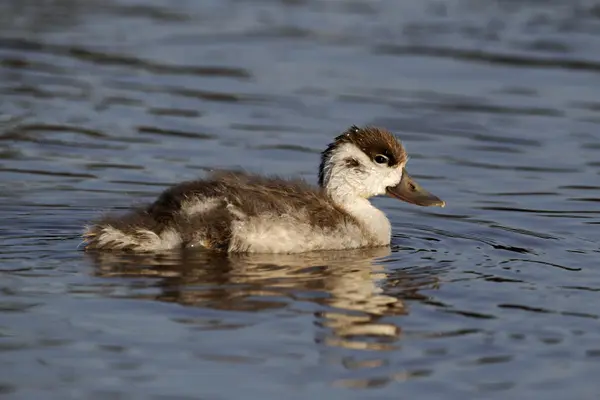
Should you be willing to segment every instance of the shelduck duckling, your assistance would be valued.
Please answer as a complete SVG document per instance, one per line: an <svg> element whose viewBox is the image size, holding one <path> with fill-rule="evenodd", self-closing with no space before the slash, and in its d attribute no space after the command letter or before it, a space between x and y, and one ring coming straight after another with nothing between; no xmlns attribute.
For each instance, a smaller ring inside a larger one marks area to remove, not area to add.
<svg viewBox="0 0 600 400"><path fill-rule="evenodd" d="M385 214L370 203L370 197L384 194L420 206L445 206L444 202L418 185L406 172L407 154L401 142L390 132L381 128L352 126L332 142L322 153L318 176L318 188L298 179L289 180L246 173L225 171L213 173L205 179L183 182L165 190L153 204L121 216L107 216L87 227L83 235L87 250L123 250L135 252L151 252L182 248L201 248L223 252L296 253L321 250L338 250L390 245L391 225Z"/></svg>

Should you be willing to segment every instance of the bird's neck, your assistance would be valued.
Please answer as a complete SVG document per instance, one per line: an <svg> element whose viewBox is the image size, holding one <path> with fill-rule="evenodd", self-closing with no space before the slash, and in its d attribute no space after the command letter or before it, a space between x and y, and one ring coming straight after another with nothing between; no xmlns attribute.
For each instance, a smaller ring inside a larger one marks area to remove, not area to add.
<svg viewBox="0 0 600 400"><path fill-rule="evenodd" d="M332 188L326 188L326 191L332 199L334 203L351 215L363 225L374 237L378 244L383 245L389 245L391 237L391 225L386 215L380 210L372 205L368 199L344 190L327 190Z"/></svg>

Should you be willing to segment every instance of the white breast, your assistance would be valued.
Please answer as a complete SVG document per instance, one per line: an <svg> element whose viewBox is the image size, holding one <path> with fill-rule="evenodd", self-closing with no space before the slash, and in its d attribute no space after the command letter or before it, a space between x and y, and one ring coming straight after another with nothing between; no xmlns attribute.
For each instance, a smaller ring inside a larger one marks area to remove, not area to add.
<svg viewBox="0 0 600 400"><path fill-rule="evenodd" d="M344 209L362 223L365 228L373 235L379 245L387 245L390 243L391 235L391 225L389 220L383 212L372 205L368 199L355 199L354 201L340 204Z"/></svg>
<svg viewBox="0 0 600 400"><path fill-rule="evenodd" d="M372 242L370 235L366 236L363 229L358 225L351 223L346 223L330 227L315 226L308 223L302 223L302 215L275 216L261 215L261 216L235 221L232 225L232 237L228 251L266 253L296 253L320 250L339 250L357 248L367 246ZM308 221L308 215L304 218Z"/></svg>

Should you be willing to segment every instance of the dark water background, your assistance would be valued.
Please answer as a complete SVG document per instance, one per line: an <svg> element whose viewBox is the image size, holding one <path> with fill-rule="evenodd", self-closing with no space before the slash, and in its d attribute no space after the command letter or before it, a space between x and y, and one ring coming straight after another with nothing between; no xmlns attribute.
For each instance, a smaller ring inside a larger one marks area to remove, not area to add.
<svg viewBox="0 0 600 400"><path fill-rule="evenodd" d="M13 399L374 399L420 398L445 399L598 399L600 389L600 2L579 0L409 0L261 0L5 0L0 3L0 396ZM374 200L389 214L394 227L391 249L294 256L238 256L227 258L199 253L157 259L88 255L78 249L83 224L103 212L150 200L170 183L201 176L207 168L225 167L300 176L315 182L319 152L334 136L352 124L378 124L401 136L411 156L409 172L448 203L445 209L418 208L386 198Z"/></svg>

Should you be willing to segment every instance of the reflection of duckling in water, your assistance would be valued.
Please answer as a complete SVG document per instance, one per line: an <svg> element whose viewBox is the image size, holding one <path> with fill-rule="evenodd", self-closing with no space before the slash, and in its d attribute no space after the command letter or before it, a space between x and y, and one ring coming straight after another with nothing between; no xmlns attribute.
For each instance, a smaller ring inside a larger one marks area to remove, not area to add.
<svg viewBox="0 0 600 400"><path fill-rule="evenodd" d="M226 172L217 173L205 180L185 182L168 189L150 206L121 217L106 217L86 229L84 237L88 249L113 250L127 250L137 252L158 251L184 247L198 247L227 252L278 253L297 253L319 250L334 250L386 246L390 244L391 226L385 214L368 202L370 197L386 194L407 202L423 206L444 206L444 202L420 187L406 172L407 154L401 143L387 130L372 127L360 128L354 126L335 139L322 154L319 175L319 188L313 187L300 180L286 180L242 173Z"/></svg>
<svg viewBox="0 0 600 400"><path fill-rule="evenodd" d="M95 263L97 276L108 278L113 277L138 277L157 278L148 283L148 287L158 288L160 293L144 290L139 279L132 280L131 297L223 310L258 311L285 308L291 304L285 298L298 299L318 304L320 309L315 315L320 325L327 328L326 332L321 332L316 340L324 342L331 346L354 348L384 349L390 346L389 340L401 336L401 328L393 323L380 321L382 317L409 314L403 299L405 289L412 298L415 292L424 287L430 287L437 279L430 270L427 279L414 281L410 271L399 270L387 271L378 260L388 256L391 251L388 246L344 251L309 252L301 254L222 254L211 252L181 252L158 255L131 255L106 252L89 253Z"/></svg>

